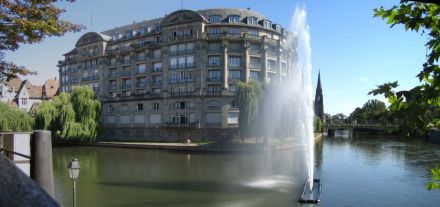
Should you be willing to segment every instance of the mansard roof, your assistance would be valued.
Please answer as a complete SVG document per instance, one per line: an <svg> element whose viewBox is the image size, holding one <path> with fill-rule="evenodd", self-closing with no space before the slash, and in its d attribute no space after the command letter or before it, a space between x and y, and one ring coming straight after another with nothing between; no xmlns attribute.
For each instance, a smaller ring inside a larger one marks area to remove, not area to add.
<svg viewBox="0 0 440 207"><path fill-rule="evenodd" d="M191 10L178 10L166 16L161 23L162 26L172 25L174 24L187 23L197 21L203 21L208 22L207 19L200 14Z"/></svg>
<svg viewBox="0 0 440 207"><path fill-rule="evenodd" d="M85 34L81 36L81 37L77 42L75 46L78 47L83 45L92 43L102 41L107 41L111 40L111 37L101 33L95 32L89 32Z"/></svg>

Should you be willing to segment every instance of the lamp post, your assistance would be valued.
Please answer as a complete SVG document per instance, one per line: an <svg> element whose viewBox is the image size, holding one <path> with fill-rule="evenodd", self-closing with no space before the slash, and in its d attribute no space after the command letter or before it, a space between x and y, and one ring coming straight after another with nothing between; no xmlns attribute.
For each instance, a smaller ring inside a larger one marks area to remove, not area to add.
<svg viewBox="0 0 440 207"><path fill-rule="evenodd" d="M73 207L76 207L76 182L79 176L79 172L80 168L79 163L77 158L74 158L69 164L68 171L69 169L69 175L73 182Z"/></svg>

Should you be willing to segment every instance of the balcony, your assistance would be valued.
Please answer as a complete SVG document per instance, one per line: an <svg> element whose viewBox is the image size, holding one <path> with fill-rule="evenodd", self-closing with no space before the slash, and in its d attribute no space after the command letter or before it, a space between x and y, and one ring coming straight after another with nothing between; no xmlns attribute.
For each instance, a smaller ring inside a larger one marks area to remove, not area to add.
<svg viewBox="0 0 440 207"><path fill-rule="evenodd" d="M112 73L108 74L108 78L117 78L119 76L118 72L110 72Z"/></svg>
<svg viewBox="0 0 440 207"><path fill-rule="evenodd" d="M182 78L179 78L175 79L170 79L169 82L170 84L179 83L187 83L194 82L196 81L192 78L186 78L188 79Z"/></svg>
<svg viewBox="0 0 440 207"><path fill-rule="evenodd" d="M108 90L115 91L117 90L117 86L115 84L111 84L110 86L109 84Z"/></svg>
<svg viewBox="0 0 440 207"><path fill-rule="evenodd" d="M120 87L122 89L131 89L131 86L133 85L129 84L121 84Z"/></svg>
<svg viewBox="0 0 440 207"><path fill-rule="evenodd" d="M137 70L135 71L135 75L145 75L147 72L145 69L143 70Z"/></svg>
<svg viewBox="0 0 440 207"><path fill-rule="evenodd" d="M143 83L138 83L136 84L136 88L144 88L148 85L147 84L146 82L141 82Z"/></svg>
<svg viewBox="0 0 440 207"><path fill-rule="evenodd" d="M249 51L250 54L261 54L261 50L260 49L250 48Z"/></svg>
<svg viewBox="0 0 440 207"><path fill-rule="evenodd" d="M188 63L184 64L180 64L170 65L170 68L171 70L176 69L188 69L193 68L195 67L194 63Z"/></svg>
<svg viewBox="0 0 440 207"><path fill-rule="evenodd" d="M210 95L219 95L223 92L220 90L209 90L206 92Z"/></svg>
<svg viewBox="0 0 440 207"><path fill-rule="evenodd" d="M221 66L220 63L208 63L207 66L209 68L220 67Z"/></svg>
<svg viewBox="0 0 440 207"><path fill-rule="evenodd" d="M158 73L162 72L162 68L158 68L160 67L156 68L152 68L151 70L151 73Z"/></svg>
<svg viewBox="0 0 440 207"><path fill-rule="evenodd" d="M131 76L132 75L132 71L130 70L125 70L121 71L119 75L121 76L119 77L124 77Z"/></svg>
<svg viewBox="0 0 440 207"><path fill-rule="evenodd" d="M221 82L222 81L220 76L216 77L208 77L207 80L209 82Z"/></svg>
<svg viewBox="0 0 440 207"><path fill-rule="evenodd" d="M194 94L194 92L178 92L174 93L170 93L169 96L174 97L186 97L193 96Z"/></svg>
<svg viewBox="0 0 440 207"><path fill-rule="evenodd" d="M151 57L152 60L157 60L162 58L162 55L160 54L153 54Z"/></svg>
<svg viewBox="0 0 440 207"><path fill-rule="evenodd" d="M152 86L161 86L162 85L162 81L154 81L149 84Z"/></svg>
<svg viewBox="0 0 440 207"><path fill-rule="evenodd" d="M83 77L82 81L85 82L91 81L94 80L99 80L99 77L100 76L97 75L93 76Z"/></svg>
<svg viewBox="0 0 440 207"><path fill-rule="evenodd" d="M187 49L185 50L180 50L174 51L170 51L170 56L184 55L187 54L194 54L194 49Z"/></svg>

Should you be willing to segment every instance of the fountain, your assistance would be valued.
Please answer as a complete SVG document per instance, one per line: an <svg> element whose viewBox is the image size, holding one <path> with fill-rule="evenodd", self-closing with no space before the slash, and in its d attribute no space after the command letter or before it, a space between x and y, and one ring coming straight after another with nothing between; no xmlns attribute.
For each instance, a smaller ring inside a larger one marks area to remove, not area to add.
<svg viewBox="0 0 440 207"><path fill-rule="evenodd" d="M320 179L314 179L314 145L313 122L314 117L311 75L312 70L310 38L309 27L306 22L306 12L304 8L296 7L290 30L293 32L289 35L288 44L298 53L292 56L292 63L287 71L291 73L283 80L273 84L268 84L265 89L265 93L263 103L263 120L265 120L263 132L263 136L268 137L270 143L276 143L281 144L290 143L301 146L300 155L295 154L292 156L302 156L304 159L304 164L306 168L306 184L303 191L302 197L302 201L317 201L313 187L314 183L318 184L318 191L320 187Z"/></svg>

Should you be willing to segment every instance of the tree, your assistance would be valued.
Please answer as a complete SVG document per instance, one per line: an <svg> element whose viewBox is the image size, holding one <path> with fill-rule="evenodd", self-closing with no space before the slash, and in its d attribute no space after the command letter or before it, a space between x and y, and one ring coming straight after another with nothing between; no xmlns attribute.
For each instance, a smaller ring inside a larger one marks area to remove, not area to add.
<svg viewBox="0 0 440 207"><path fill-rule="evenodd" d="M0 130L24 131L31 131L33 127L34 122L32 118L26 113L18 109L11 108L6 104L2 102L0 102Z"/></svg>
<svg viewBox="0 0 440 207"><path fill-rule="evenodd" d="M37 110L35 124L37 129L46 129L51 130L53 134L63 139L70 139L94 141L98 136L99 128L99 119L101 111L101 104L92 89L86 86L81 87L75 87L71 94L66 93L62 93L54 98L53 100L43 102Z"/></svg>
<svg viewBox="0 0 440 207"><path fill-rule="evenodd" d="M374 99L370 100L368 100L363 106L362 108L357 107L349 116L348 119L351 123L355 122L359 124L387 124L389 121L389 113L386 107L384 102Z"/></svg>
<svg viewBox="0 0 440 207"><path fill-rule="evenodd" d="M321 119L317 116L315 116L315 120L314 124L315 122L314 132L317 133L321 133L322 131L322 123Z"/></svg>
<svg viewBox="0 0 440 207"><path fill-rule="evenodd" d="M379 85L377 89L373 90L369 93L374 95L383 94L388 100L390 104L390 110L399 118L398 121L401 130L407 135L417 134L420 135L425 134L431 127L440 125L440 68L438 64L438 60L440 56L440 6L436 4L402 1L399 5L395 6L390 9L379 8L374 10L374 16L386 19L388 24L392 27L398 24L404 25L405 29L415 31L428 36L427 49L427 60L423 63L422 68L417 76L421 84L408 91L394 91L398 85L397 81Z"/></svg>
<svg viewBox="0 0 440 207"><path fill-rule="evenodd" d="M243 138L252 136L256 131L259 121L257 121L257 117L260 112L261 108L260 109L263 93L262 83L257 82L253 81L248 83L241 82L237 83L236 102L240 110L239 115L239 128L240 136L243 140Z"/></svg>
<svg viewBox="0 0 440 207"><path fill-rule="evenodd" d="M58 0L1 0L0 5L0 80L12 78L21 75L35 74L36 73L22 66L18 66L11 62L4 61L6 51L14 51L18 49L21 44L28 44L37 43L43 41L45 37L56 36L61 36L68 32L79 32L83 27L79 25L60 19L60 16L65 10L56 7L54 3ZM72 2L75 0L65 0L68 2Z"/></svg>
<svg viewBox="0 0 440 207"><path fill-rule="evenodd" d="M390 104L390 110L399 117L400 130L405 132L408 136L412 134L424 134L432 127L438 127L440 123L440 68L437 61L440 57L440 8L439 4L402 1L399 5L387 10L382 7L374 10L374 16L387 19L387 23L393 26L399 24L405 25L405 30L410 29L428 36L428 41L426 45L428 49L427 54L427 60L422 64L422 69L417 76L421 84L408 91L393 91L398 85L398 81L386 83L373 90L369 93L374 95L383 94L388 100ZM431 170L433 175L433 181L427 184L427 189L439 189L440 174L440 170L438 167Z"/></svg>
<svg viewBox="0 0 440 207"><path fill-rule="evenodd" d="M337 114L336 114L332 116L331 117L331 123L340 124L341 124L345 123L347 118L344 114L340 113L339 113Z"/></svg>

